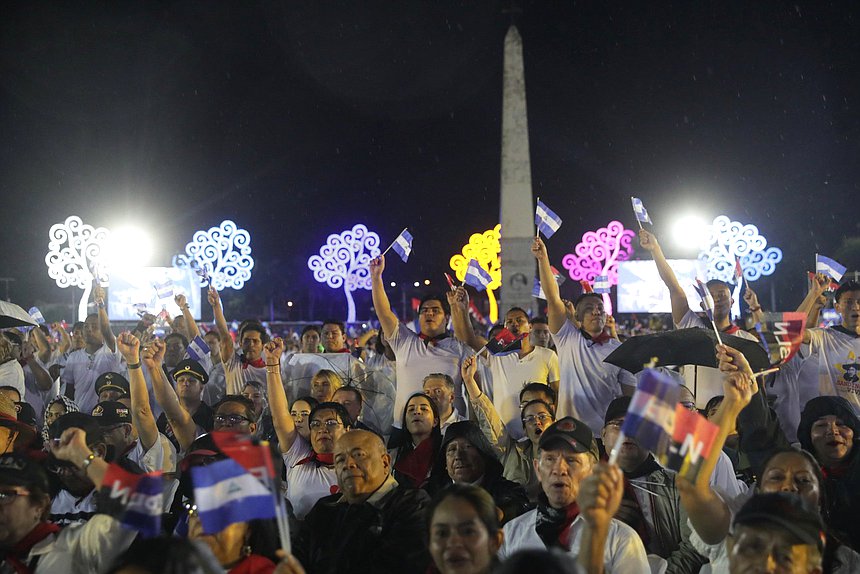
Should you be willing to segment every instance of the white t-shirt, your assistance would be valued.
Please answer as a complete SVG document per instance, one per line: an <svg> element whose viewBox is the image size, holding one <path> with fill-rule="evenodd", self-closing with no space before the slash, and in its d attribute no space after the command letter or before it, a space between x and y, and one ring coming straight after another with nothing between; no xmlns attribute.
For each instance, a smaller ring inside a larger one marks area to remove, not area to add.
<svg viewBox="0 0 860 574"><path fill-rule="evenodd" d="M635 530L616 519L611 519L604 549L604 565L606 573L619 574L647 574L650 570L646 551L642 542ZM503 526L504 542L498 553L499 558L503 561L516 552L522 550L546 550L546 546L535 530L537 514L536 508L514 519ZM578 557L583 530L587 527L584 519L580 514L572 523L570 533L572 543L568 554Z"/></svg>
<svg viewBox="0 0 860 574"><path fill-rule="evenodd" d="M62 526L66 526L70 524L86 522L96 514L95 489L82 498L78 498L72 495L68 490L62 489L53 500L50 511L50 521Z"/></svg>
<svg viewBox="0 0 860 574"><path fill-rule="evenodd" d="M451 336L427 345L413 332L406 327L403 323L399 323L397 328L387 337L396 357L396 369L397 391L393 412L394 426L400 427L406 402L411 395L422 391L424 378L431 373L447 373L454 381L455 387L454 407L461 413L468 413L467 404L464 398L460 366L462 360L471 354L467 347Z"/></svg>
<svg viewBox="0 0 860 574"><path fill-rule="evenodd" d="M174 464L173 468L175 471L175 450L172 444L165 436L159 433L158 438L149 450L145 450L139 438L136 441L134 446L128 453L126 457L147 473L159 471L166 472L173 472L170 469L170 458L165 450L166 448L165 443L173 450Z"/></svg>
<svg viewBox="0 0 860 574"><path fill-rule="evenodd" d="M810 350L817 355L818 378L819 382L819 395L843 397L851 404L856 414L860 415L860 358L860 337L832 328L815 328L807 330L810 336Z"/></svg>
<svg viewBox="0 0 860 574"><path fill-rule="evenodd" d="M119 352L111 352L104 343L93 355L87 353L86 348L75 351L70 354L67 360L61 376L61 381L67 385L70 384L74 385L75 391L74 401L79 407L80 411L89 414L98 402L98 397L95 391L95 381L102 374L108 372L122 372L122 358Z"/></svg>
<svg viewBox="0 0 860 574"><path fill-rule="evenodd" d="M636 379L632 373L614 365L603 362L605 358L621 344L617 339L610 339L602 344L598 344L587 338L567 319L558 332L552 334L558 353L560 375L557 419L572 416L586 423L597 437L604 426L606 410L613 399L622 395L622 384L635 389Z"/></svg>
<svg viewBox="0 0 860 574"><path fill-rule="evenodd" d="M534 347L530 353L522 357L517 352L502 356L490 355L482 361L488 365L491 375L491 388L487 388L486 393L492 398L494 406L502 422L506 425L509 436L517 440L524 438L525 434L521 420L519 393L526 384L533 382L549 383L559 381L559 359L554 351L542 347Z"/></svg>
<svg viewBox="0 0 860 574"><path fill-rule="evenodd" d="M209 379L204 387L203 394L203 401L212 406L218 402L226 393L226 376L223 363L214 364L208 373Z"/></svg>
<svg viewBox="0 0 860 574"><path fill-rule="evenodd" d="M226 390L227 394L241 394L247 380L251 380L260 382L265 390L266 386L266 367L255 367L250 365L244 366L238 353L233 353L229 360L224 363L224 367L226 382Z"/></svg>
<svg viewBox="0 0 860 574"><path fill-rule="evenodd" d="M772 385L766 387L767 394L774 397L773 408L777 415L780 426L787 440L791 443L797 443L797 431L803 406L811 399L820 395L819 390L818 369L819 359L817 353L810 353L808 345L801 345L800 349L791 360L780 367L773 380Z"/></svg>
<svg viewBox="0 0 860 574"><path fill-rule="evenodd" d="M310 443L298 435L289 450L282 455L287 471L287 497L292 505L294 513L299 520L304 519L305 515L311 510L316 502L321 498L337 492L337 479L334 469L314 462L308 462L300 465L296 464L309 456L313 453Z"/></svg>
<svg viewBox="0 0 860 574"><path fill-rule="evenodd" d="M704 408L706 404L712 397L723 394L723 383L724 377L717 368L692 365L681 366L680 372L684 378L684 384L694 393L697 408ZM700 328L712 330L711 324L707 323L698 315L689 309L680 322L674 325L676 329L693 328ZM758 341L754 336L743 330L739 330L731 335L753 341Z"/></svg>

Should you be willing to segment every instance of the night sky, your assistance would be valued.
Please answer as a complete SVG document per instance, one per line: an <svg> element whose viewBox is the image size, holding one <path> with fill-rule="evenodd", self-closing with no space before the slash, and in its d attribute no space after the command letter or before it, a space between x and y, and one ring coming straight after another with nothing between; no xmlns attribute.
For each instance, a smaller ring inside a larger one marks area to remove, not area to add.
<svg viewBox="0 0 860 574"><path fill-rule="evenodd" d="M197 229L206 229L229 217L251 232L256 268L244 291L224 295L233 314L268 316L268 300L273 299L276 317L307 318L346 314L342 294L314 283L305 263L329 235L363 221L387 243L406 225L415 237L414 254L407 265L390 259L386 280L441 280L449 259L469 237L498 223L503 39L511 19L502 2L312 2L31 2L5 3L0 25L0 192L2 196L0 275L15 278L9 295L23 307L71 302L72 291L57 288L44 266L49 227L74 213L92 225L110 227L131 222L147 226L158 242L156 264L167 265ZM786 254L775 275L779 305L784 311L799 304L815 251L833 255L845 236L859 236L857 215L860 173L860 4L813 2L562 2L523 2L517 21L523 37L534 191L565 220L561 230L547 244L556 267L585 233L616 218L635 227L629 196L642 197L662 238L674 216L693 209L709 220L720 213L756 226ZM359 318L368 316L369 292L359 297ZM663 243L668 256L675 256L667 236ZM297 301L289 316L283 302ZM58 320L61 309L44 314Z"/></svg>

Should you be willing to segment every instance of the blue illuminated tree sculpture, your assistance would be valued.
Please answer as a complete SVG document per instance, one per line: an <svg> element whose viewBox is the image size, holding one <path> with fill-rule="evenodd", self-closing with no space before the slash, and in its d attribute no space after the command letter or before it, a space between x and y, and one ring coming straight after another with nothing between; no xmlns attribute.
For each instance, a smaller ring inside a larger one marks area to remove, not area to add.
<svg viewBox="0 0 860 574"><path fill-rule="evenodd" d="M328 236L326 244L321 247L318 255L311 256L308 260L308 267L314 274L315 280L335 289L342 289L347 300L348 310L347 322L356 321L355 303L351 292L360 289L371 290L371 279L369 269L370 261L380 254L380 237L362 224L355 224L352 229Z"/></svg>

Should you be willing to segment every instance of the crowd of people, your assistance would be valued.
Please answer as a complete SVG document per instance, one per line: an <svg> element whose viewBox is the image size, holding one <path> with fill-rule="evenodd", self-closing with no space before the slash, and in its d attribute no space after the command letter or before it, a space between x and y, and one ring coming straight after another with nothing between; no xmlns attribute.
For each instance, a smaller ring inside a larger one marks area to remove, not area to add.
<svg viewBox="0 0 860 574"><path fill-rule="evenodd" d="M415 329L392 311L383 279L385 256L371 261L372 296L378 327L353 340L342 321L325 320L285 339L251 318L231 332L217 290L207 291L215 325L203 333L182 294L175 297L182 314L160 338L145 319L132 330L114 334L101 287L93 288L94 313L68 331L61 323L2 331L0 350L0 573L53 572L409 573L472 574L525 572L646 573L750 572L841 573L860 572L860 459L853 442L860 429L860 284L846 280L831 294L841 325L815 328L832 288L831 278L818 274L797 310L807 315L802 349L777 372L759 377L743 353L722 343L713 348L716 368L685 365L658 368L680 386L679 406L701 412L720 429L696 480L689 480L666 468L634 437L621 433L640 375L604 361L627 338L660 328L659 321L629 321L620 335L599 294L585 292L572 301L562 300L543 240L536 238L532 248L546 300L546 315L532 316L523 308L507 308L503 323L484 333L469 319L470 294L463 286L421 300ZM289 519L236 520L213 533L197 483L198 469L232 458L223 438L228 432L274 452L275 498L282 498ZM758 336L731 321L732 287L718 280L706 284L714 303L712 322L693 310L652 232L641 230L639 244L650 253L671 297L673 328L701 328L758 342ZM123 473L133 476L161 475L160 532L145 535L117 518L114 498L102 488ZM487 341L503 326L519 343L495 355ZM764 311L749 285L742 295L753 325Z"/></svg>

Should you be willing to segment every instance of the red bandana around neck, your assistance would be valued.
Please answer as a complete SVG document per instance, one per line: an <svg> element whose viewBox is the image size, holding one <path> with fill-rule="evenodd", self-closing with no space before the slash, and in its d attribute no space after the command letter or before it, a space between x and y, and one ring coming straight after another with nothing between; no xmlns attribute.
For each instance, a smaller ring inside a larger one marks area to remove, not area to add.
<svg viewBox="0 0 860 574"><path fill-rule="evenodd" d="M265 360L261 357L253 361L249 361L245 356L246 355L241 355L242 368L246 370L249 366L257 368L262 368L266 366Z"/></svg>
<svg viewBox="0 0 860 574"><path fill-rule="evenodd" d="M609 341L612 337L604 330L600 334L596 336L592 336L583 329L580 329L581 333L595 344L602 345Z"/></svg>
<svg viewBox="0 0 860 574"><path fill-rule="evenodd" d="M21 560L26 558L34 546L50 535L58 532L62 529L59 525L49 522L41 522L35 527L6 554L5 561L14 569L17 574L29 574L31 571Z"/></svg>
<svg viewBox="0 0 860 574"><path fill-rule="evenodd" d="M313 462L318 465L326 465L330 466L333 465L333 453L320 453L312 452L311 455L297 462L296 466Z"/></svg>
<svg viewBox="0 0 860 574"><path fill-rule="evenodd" d="M445 339L449 337L448 333L444 333L439 335L431 336L423 333L419 333L418 336L421 341L427 346L433 344L431 345L436 345L440 341Z"/></svg>
<svg viewBox="0 0 860 574"><path fill-rule="evenodd" d="M737 325L733 324L731 324L728 328L722 331L724 333L729 335L733 335L739 331L740 331L740 329Z"/></svg>

